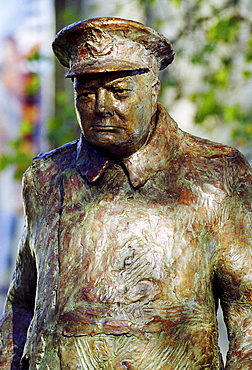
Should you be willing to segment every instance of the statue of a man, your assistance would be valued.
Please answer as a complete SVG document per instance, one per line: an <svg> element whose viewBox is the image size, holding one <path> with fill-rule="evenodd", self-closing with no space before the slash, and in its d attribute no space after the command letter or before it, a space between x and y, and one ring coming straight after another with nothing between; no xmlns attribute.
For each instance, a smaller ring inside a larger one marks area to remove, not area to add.
<svg viewBox="0 0 252 370"><path fill-rule="evenodd" d="M1 329L1 369L103 370L182 370L223 369L218 343L216 312L219 300L224 312L230 343L226 367L227 370L252 369L252 258L251 254L252 224L251 206L252 184L251 169L242 155L235 149L195 137L180 130L158 101L159 86L158 71L173 61L173 49L165 37L137 22L113 18L96 18L75 23L59 32L53 43L54 52L62 64L70 68L66 76L73 79L77 117L82 133L80 139L36 158L24 177L24 197L26 217L25 231L19 250L15 274L9 291Z"/></svg>

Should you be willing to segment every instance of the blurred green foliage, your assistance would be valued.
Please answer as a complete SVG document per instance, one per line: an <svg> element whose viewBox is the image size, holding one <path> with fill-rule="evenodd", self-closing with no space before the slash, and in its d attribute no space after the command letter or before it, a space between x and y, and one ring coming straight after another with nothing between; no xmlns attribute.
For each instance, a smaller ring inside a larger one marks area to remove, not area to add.
<svg viewBox="0 0 252 370"><path fill-rule="evenodd" d="M237 17L236 16L232 16L230 17L218 19L216 23L207 30L207 37L210 41L227 43L231 43L235 41L239 28L241 20Z"/></svg>
<svg viewBox="0 0 252 370"><path fill-rule="evenodd" d="M149 6L154 7L156 5L157 1L158 0L139 0L139 3L143 5L144 6Z"/></svg>
<svg viewBox="0 0 252 370"><path fill-rule="evenodd" d="M245 55L246 61L248 63L252 62L252 38L251 38L248 43L247 48Z"/></svg>
<svg viewBox="0 0 252 370"><path fill-rule="evenodd" d="M203 11L204 1L198 1L194 0L184 13L189 20L184 19L184 24L188 23L188 28L179 32L179 38L173 41L174 47L178 43L180 47L180 53L179 58L186 58L201 71L201 85L196 83L188 97L196 107L194 119L195 124L206 126L210 121L216 125L229 125L230 141L233 145L246 146L251 147L252 139L252 97L247 94L248 86L252 86L252 40L251 36L252 26L252 4L246 6L251 12L245 14L243 0L217 2L212 2L207 15ZM182 86L184 81L178 74L174 77L177 81L178 98L181 97ZM171 0L180 8L186 5L185 0ZM189 54L187 44L191 42L193 51ZM198 10L192 16L193 11ZM190 66L187 71L190 73Z"/></svg>
<svg viewBox="0 0 252 370"><path fill-rule="evenodd" d="M210 116L222 114L223 108L221 104L218 100L217 98L214 90L209 90L205 92L198 95L195 101L197 102L197 110L195 116L195 123L198 124L204 122L204 120Z"/></svg>
<svg viewBox="0 0 252 370"><path fill-rule="evenodd" d="M162 83L161 97L166 96L165 92L168 88L174 91L167 96L172 98L168 103L169 107L180 99L187 99L192 102L195 108L194 123L203 127L220 127L224 125L229 127L230 137L226 139L233 145L251 147L252 139L252 96L250 96L252 81L252 3L244 0L224 0L219 2L202 0L166 0L160 1L165 13L165 3L170 10L173 3L172 15L179 18L179 25L176 24L177 32L171 41L175 50L175 62L182 60L185 66L182 70L171 67L167 72L163 74ZM162 33L163 27L165 30L166 20L165 14L159 13L159 17L154 15L151 16L152 26ZM194 73L195 67L201 77L193 83L192 77L190 89L184 88L187 74ZM154 5L153 14L157 8Z"/></svg>
<svg viewBox="0 0 252 370"><path fill-rule="evenodd" d="M60 91L55 95L56 102L58 106L57 115L52 116L47 123L47 138L50 143L50 147L57 147L62 145L68 142L76 139L79 135L79 128L76 119L75 111L73 102L69 102L69 97L66 91Z"/></svg>
<svg viewBox="0 0 252 370"><path fill-rule="evenodd" d="M187 67L183 73L177 72L171 68L163 72L161 95L165 96L165 92L168 88L172 91L170 105L182 98L190 100L195 107L194 123L198 125L207 126L209 121L214 122L215 125L230 125L230 138L234 145L242 145L251 146L252 138L252 104L244 104L242 100L237 98L244 88L252 83L252 6L242 0L225 0L221 2L201 0L162 0L162 14L157 14L159 0L137 0L146 13L147 24L162 32L166 22L166 15L172 7L172 14L179 19L178 29L171 40L176 52L175 64L177 60L185 61ZM69 92L64 88L56 92L55 97L57 107L56 112L47 123L47 139L51 149L73 140L79 136L79 129L76 120L73 102L69 98ZM15 176L19 178L21 173L26 169L35 153L29 143L29 139L34 133L34 125L25 120L21 123L19 137L10 143L11 150L0 158L0 170L11 164L16 166ZM60 19L63 24L69 24L85 17L80 13L78 8L67 7L61 12ZM193 83L189 92L185 97L185 75L195 68L199 70L201 78L200 83ZM36 95L40 86L39 76L35 74L26 88L26 97L32 97ZM29 58L29 62L41 60L40 50L36 50ZM244 4L250 9L250 13L245 13L241 9Z"/></svg>
<svg viewBox="0 0 252 370"><path fill-rule="evenodd" d="M21 180L22 176L25 171L30 165L33 157L34 157L35 153L30 142L28 138L32 136L34 132L34 126L28 121L22 121L19 130L19 134L17 138L9 142L9 147L8 152L4 153L0 155L0 172L10 166L14 167L14 180Z"/></svg>

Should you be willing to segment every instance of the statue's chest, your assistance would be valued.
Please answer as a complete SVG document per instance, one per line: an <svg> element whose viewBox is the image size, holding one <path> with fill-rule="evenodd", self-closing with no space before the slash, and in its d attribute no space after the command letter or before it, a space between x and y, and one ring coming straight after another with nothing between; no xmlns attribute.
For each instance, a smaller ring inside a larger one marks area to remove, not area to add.
<svg viewBox="0 0 252 370"><path fill-rule="evenodd" d="M82 225L81 244L89 262L85 272L85 280L93 286L92 291L103 301L110 303L116 302L125 304L141 300L153 300L161 291L161 284L165 282L171 273L171 255L173 239L173 225L166 222L161 212L149 209L145 206L128 202L110 203L103 201L99 208L90 210Z"/></svg>
<svg viewBox="0 0 252 370"><path fill-rule="evenodd" d="M60 247L61 273L64 282L71 280L74 288L78 287L75 296L76 300L91 302L113 304L131 304L139 302L151 305L161 297L164 301L176 300L179 295L183 299L191 296L192 291L206 291L206 285L210 285L210 280L212 261L212 237L207 231L204 222L195 216L195 212L189 207L181 207L151 200L142 197L125 194L122 190L105 194L101 197L89 201L82 207L79 203L71 206L74 212L62 213L62 225Z"/></svg>

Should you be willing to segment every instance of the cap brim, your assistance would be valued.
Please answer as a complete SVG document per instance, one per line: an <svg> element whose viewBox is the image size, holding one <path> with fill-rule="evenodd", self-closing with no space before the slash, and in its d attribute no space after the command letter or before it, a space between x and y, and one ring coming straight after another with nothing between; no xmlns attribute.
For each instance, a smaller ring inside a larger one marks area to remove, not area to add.
<svg viewBox="0 0 252 370"><path fill-rule="evenodd" d="M72 67L65 75L65 77L69 78L84 74L89 74L100 73L111 72L124 71L139 70L148 71L150 70L149 66L148 66L143 63L132 62L124 60L112 59L114 60L105 59L96 60L91 62L84 62L81 64Z"/></svg>

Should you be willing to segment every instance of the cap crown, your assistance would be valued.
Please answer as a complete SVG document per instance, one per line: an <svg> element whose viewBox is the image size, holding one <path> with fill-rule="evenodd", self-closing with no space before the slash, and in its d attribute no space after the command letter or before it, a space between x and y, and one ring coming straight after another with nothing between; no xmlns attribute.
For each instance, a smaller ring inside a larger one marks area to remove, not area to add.
<svg viewBox="0 0 252 370"><path fill-rule="evenodd" d="M62 29L56 36L52 44L53 50L60 63L70 68L66 76L71 77L80 74L110 71L127 70L144 69L148 70L152 69L156 71L163 69L173 61L174 53L171 44L165 37L154 30L138 22L119 18L107 18L95 18L77 22Z"/></svg>

